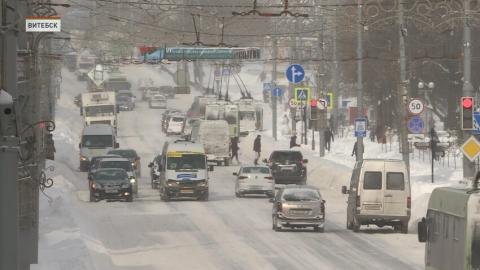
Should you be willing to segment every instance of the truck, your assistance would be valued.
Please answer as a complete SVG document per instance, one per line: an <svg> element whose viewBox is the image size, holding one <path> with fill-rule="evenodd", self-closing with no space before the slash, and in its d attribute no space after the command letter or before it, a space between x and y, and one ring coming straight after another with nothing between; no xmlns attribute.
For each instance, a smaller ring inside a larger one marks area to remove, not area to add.
<svg viewBox="0 0 480 270"><path fill-rule="evenodd" d="M93 125L85 126L82 132L81 141L79 144L79 148L80 152L79 162L80 172L88 171L92 158L96 156L106 155L108 151L119 147L119 143L117 141L116 133L112 126L104 124L91 124Z"/></svg>
<svg viewBox="0 0 480 270"><path fill-rule="evenodd" d="M207 161L214 163L219 166L223 164L223 165L228 166L230 161L230 152L229 148L230 144L229 127L227 120L200 120L194 123L190 137L191 141L203 144L207 157Z"/></svg>
<svg viewBox="0 0 480 270"><path fill-rule="evenodd" d="M117 126L117 115L118 109L116 103L116 92L93 92L91 93L82 93L81 98L82 105L80 114L84 116L85 124L87 126L94 124L107 124L111 126L116 130Z"/></svg>
<svg viewBox="0 0 480 270"><path fill-rule="evenodd" d="M88 76L88 74L95 66L95 56L91 55L88 53L84 53L79 55L78 60L77 69L75 72L76 75L78 80L86 80Z"/></svg>

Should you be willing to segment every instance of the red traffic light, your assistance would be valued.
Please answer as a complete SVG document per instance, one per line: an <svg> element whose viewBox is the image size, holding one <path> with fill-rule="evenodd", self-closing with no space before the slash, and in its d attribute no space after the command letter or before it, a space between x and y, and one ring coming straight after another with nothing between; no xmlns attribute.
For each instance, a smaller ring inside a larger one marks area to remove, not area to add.
<svg viewBox="0 0 480 270"><path fill-rule="evenodd" d="M317 100L316 99L312 99L310 102L310 106L313 107L317 107Z"/></svg>
<svg viewBox="0 0 480 270"><path fill-rule="evenodd" d="M473 104L473 98L471 97L463 97L462 100L462 106L464 109L468 109L472 108Z"/></svg>

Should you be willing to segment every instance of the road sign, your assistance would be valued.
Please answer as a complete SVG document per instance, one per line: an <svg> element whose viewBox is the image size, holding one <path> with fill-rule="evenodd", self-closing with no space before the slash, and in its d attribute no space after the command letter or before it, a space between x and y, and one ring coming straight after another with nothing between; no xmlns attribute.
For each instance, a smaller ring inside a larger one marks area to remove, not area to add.
<svg viewBox="0 0 480 270"><path fill-rule="evenodd" d="M467 139L461 147L462 148L460 148L464 155L473 163L480 153L480 144L477 139L473 136L472 136L468 139Z"/></svg>
<svg viewBox="0 0 480 270"><path fill-rule="evenodd" d="M267 82L268 83L263 83L263 90L266 91L271 91L272 89L272 84Z"/></svg>
<svg viewBox="0 0 480 270"><path fill-rule="evenodd" d="M425 140L425 134L408 134L408 141L411 142L424 142Z"/></svg>
<svg viewBox="0 0 480 270"><path fill-rule="evenodd" d="M301 65L297 64L292 64L294 65L291 65L287 68L286 73L287 80L292 83L297 83L301 82L304 78L305 77L305 73L303 68Z"/></svg>
<svg viewBox="0 0 480 270"><path fill-rule="evenodd" d="M472 129L471 134L480 134L480 112L473 112L473 131Z"/></svg>
<svg viewBox="0 0 480 270"><path fill-rule="evenodd" d="M326 98L327 106L325 106L329 109L332 109L333 107L333 93L327 93Z"/></svg>
<svg viewBox="0 0 480 270"><path fill-rule="evenodd" d="M413 116L408 120L407 127L410 133L417 134L422 133L424 132L425 124L423 120L418 116Z"/></svg>
<svg viewBox="0 0 480 270"><path fill-rule="evenodd" d="M276 88L272 89L272 96L279 97L281 97L283 94L283 89L282 89L278 87L274 87Z"/></svg>
<svg viewBox="0 0 480 270"><path fill-rule="evenodd" d="M309 102L310 100L310 88L304 87L298 87L294 89L294 96L296 101L302 101Z"/></svg>
<svg viewBox="0 0 480 270"><path fill-rule="evenodd" d="M292 97L289 101L289 107L292 108L296 108L301 107L301 101L297 101L293 98Z"/></svg>
<svg viewBox="0 0 480 270"><path fill-rule="evenodd" d="M317 105L318 109L323 110L325 110L327 107L327 100L323 99L318 99L318 101Z"/></svg>
<svg viewBox="0 0 480 270"><path fill-rule="evenodd" d="M356 119L355 120L355 137L366 137L367 125L367 119L365 118L358 118Z"/></svg>
<svg viewBox="0 0 480 270"><path fill-rule="evenodd" d="M410 114L414 115L418 115L422 113L424 109L424 105L422 101L418 99L411 99L408 105L408 109L410 113Z"/></svg>

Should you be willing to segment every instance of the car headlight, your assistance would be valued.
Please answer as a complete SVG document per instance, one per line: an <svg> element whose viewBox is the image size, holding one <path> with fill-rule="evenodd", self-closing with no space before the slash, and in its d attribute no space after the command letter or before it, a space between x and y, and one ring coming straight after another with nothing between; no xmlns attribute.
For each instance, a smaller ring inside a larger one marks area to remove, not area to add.
<svg viewBox="0 0 480 270"><path fill-rule="evenodd" d="M130 183L133 184L137 181L136 180L135 178L130 178Z"/></svg>
<svg viewBox="0 0 480 270"><path fill-rule="evenodd" d="M167 182L167 185L171 187L176 186L178 186L178 182L176 180L172 180L170 178Z"/></svg>
<svg viewBox="0 0 480 270"><path fill-rule="evenodd" d="M136 167L136 166L135 162L133 162L130 164L134 167Z"/></svg>
<svg viewBox="0 0 480 270"><path fill-rule="evenodd" d="M88 161L88 157L84 156L80 156L80 160L83 161Z"/></svg>
<svg viewBox="0 0 480 270"><path fill-rule="evenodd" d="M207 187L208 185L208 181L206 180L200 180L197 185L197 186L202 187Z"/></svg>

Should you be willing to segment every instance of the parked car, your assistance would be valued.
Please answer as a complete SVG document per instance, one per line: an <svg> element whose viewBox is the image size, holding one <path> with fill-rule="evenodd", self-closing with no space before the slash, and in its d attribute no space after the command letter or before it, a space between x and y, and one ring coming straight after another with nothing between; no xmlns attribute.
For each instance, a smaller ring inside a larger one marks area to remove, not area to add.
<svg viewBox="0 0 480 270"><path fill-rule="evenodd" d="M152 189L158 189L159 185L160 169L161 160L162 156L161 155L157 155L149 164L148 166L150 169L151 185Z"/></svg>
<svg viewBox="0 0 480 270"><path fill-rule="evenodd" d="M267 166L262 166L249 165L245 166L241 166L238 172L234 172L233 175L237 177L235 183L235 193L236 197L241 197L245 195L252 194L264 194L269 197L273 197L275 192L274 182L270 170Z"/></svg>
<svg viewBox="0 0 480 270"><path fill-rule="evenodd" d="M314 231L320 232L324 232L325 224L325 200L323 200L319 190L315 187L294 185L287 185L279 190L275 196L276 197L269 200L273 203L272 214L272 229L279 232L284 227L288 227L292 229L297 228L313 227Z"/></svg>
<svg viewBox="0 0 480 270"><path fill-rule="evenodd" d="M272 152L268 160L264 160L265 164L266 162L271 170L271 171L276 184L294 184L305 185L307 180L307 169L305 164L307 164L308 160L303 158L301 151L285 150L278 150Z"/></svg>
<svg viewBox="0 0 480 270"><path fill-rule="evenodd" d="M170 99L175 97L175 92L176 94L175 88L172 86L160 86L159 89L161 93L162 94L168 98L170 98Z"/></svg>
<svg viewBox="0 0 480 270"><path fill-rule="evenodd" d="M167 99L162 95L155 95L151 97L149 101L149 108L155 108L166 109L167 107Z"/></svg>
<svg viewBox="0 0 480 270"><path fill-rule="evenodd" d="M132 185L132 192L136 194L138 193L138 181L135 172L131 163L128 159L124 158L104 158L99 161L97 171L101 169L110 168L119 168L125 170L127 173L130 181Z"/></svg>
<svg viewBox="0 0 480 270"><path fill-rule="evenodd" d="M121 157L126 158L130 161L136 173L136 177L141 177L141 161L140 163L141 158L140 157L134 149L113 149L108 152L108 154L117 155Z"/></svg>
<svg viewBox="0 0 480 270"><path fill-rule="evenodd" d="M129 202L133 201L132 187L131 178L130 180L127 173L125 170L117 168L112 168L108 169L101 169L97 170L94 174L90 176L91 184L89 188L90 194L90 201L92 202L104 199L120 199Z"/></svg>
<svg viewBox="0 0 480 270"><path fill-rule="evenodd" d="M382 227L386 225L395 227L394 229L403 233L408 233L408 224L411 213L411 202L410 183L406 166L402 160L375 159L364 159L363 161L357 162L353 170L350 182L350 189L348 190L346 186L342 187L342 194L348 194L347 219L347 228L357 232L360 230L360 226L373 224Z"/></svg>
<svg viewBox="0 0 480 270"><path fill-rule="evenodd" d="M167 124L166 131L167 136L174 135L182 135L185 124L186 119L184 114L179 113L175 113L170 116Z"/></svg>

